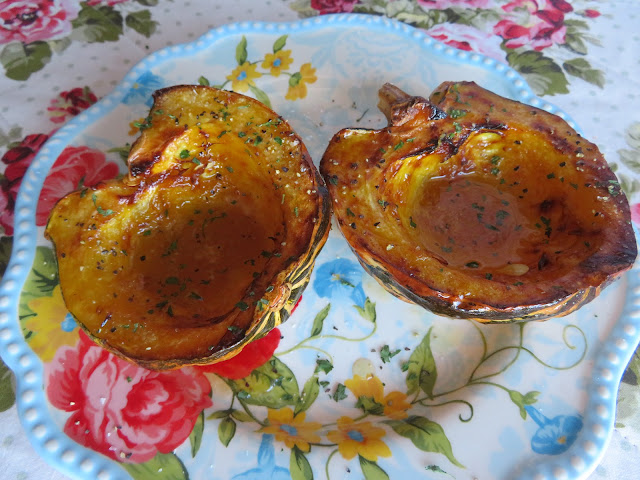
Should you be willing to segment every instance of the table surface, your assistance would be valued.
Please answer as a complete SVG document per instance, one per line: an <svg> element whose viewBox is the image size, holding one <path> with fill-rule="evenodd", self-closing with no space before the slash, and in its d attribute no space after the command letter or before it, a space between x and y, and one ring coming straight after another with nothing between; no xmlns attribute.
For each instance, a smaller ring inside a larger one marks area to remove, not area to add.
<svg viewBox="0 0 640 480"><path fill-rule="evenodd" d="M267 0L259 2L244 0L227 1L219 0L92 0L81 4L72 0L32 1L0 1L0 142L2 194L0 198L0 268L6 267L11 248L13 211L11 206L21 175L4 171L18 159L26 168L40 142L71 118L110 92L137 61L165 46L192 41L209 30L231 22L250 21L284 22L328 13L355 12L388 16L426 30L431 36L455 47L498 56L522 73L538 95L566 111L578 122L585 136L600 146L609 163L614 166L631 203L635 222L640 222L640 36L636 27L640 18L640 3L633 1L613 1L515 0L510 2L495 0ZM640 351L636 351L623 377L618 396L616 426L604 459L589 478L640 479ZM0 464L6 479L58 479L65 478L37 456L22 430L15 405L13 375L0 360Z"/></svg>

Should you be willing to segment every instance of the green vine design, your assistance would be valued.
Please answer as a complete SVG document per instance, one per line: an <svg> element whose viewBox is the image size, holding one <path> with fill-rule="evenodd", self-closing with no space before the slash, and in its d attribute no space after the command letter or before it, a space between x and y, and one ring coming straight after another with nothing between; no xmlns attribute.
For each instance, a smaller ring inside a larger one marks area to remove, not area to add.
<svg viewBox="0 0 640 480"><path fill-rule="evenodd" d="M270 433L291 449L291 473L293 478L310 479L314 476L306 456L314 448L329 448L324 467L325 477L330 480L330 464L339 452L347 461L357 457L363 475L366 480L389 478L377 458L391 455L381 438L390 431L411 441L414 446L423 452L443 454L455 467L464 468L455 456L450 442L442 426L424 414L424 409L419 415L413 411L416 406L428 409L457 405L468 407L468 414L458 414L459 421L466 423L474 418L474 405L461 396L469 388L496 388L505 392L517 408L523 421L527 418L526 406L538 402L539 391L519 392L501 383L496 379L511 369L524 354L545 368L564 371L573 368L584 360L587 350L587 336L577 325L565 325L562 334L563 346L577 352L577 359L568 365L551 365L525 345L526 322L516 325L517 333L512 343L490 350L485 332L480 325L470 320L482 346L482 354L461 386L437 392L438 369L432 350L432 326L413 349L409 359L400 365L407 388L403 391L385 392L383 383L373 375L363 378L358 377L330 386L329 380L320 380L321 375L327 375L333 368L333 357L321 347L323 341L362 342L372 337L377 331L376 304L367 298L363 307L353 305L361 319L372 325L370 331L363 336L355 337L322 333L326 319L332 314L330 302L316 313L309 335L293 346L274 355L271 360L244 379L232 380L220 377L232 392L230 405L207 416L206 421L218 420L218 438L227 447L235 435L237 422L253 423L259 426L259 432ZM336 402L355 397L354 408L359 414L322 424L306 421L305 412L315 404L321 390L332 392L331 397ZM327 359L318 358L316 369L301 388L293 372L281 359L294 352L307 349L322 353ZM368 446L350 457L346 446L350 437L359 438L366 438ZM508 358L488 372L480 374L483 367L509 353ZM428 467L431 471L451 475L434 463ZM577 334L578 342L570 341L570 333ZM267 407L267 416L255 407Z"/></svg>
<svg viewBox="0 0 640 480"><path fill-rule="evenodd" d="M207 77L201 75L198 79L199 84L207 86L211 85L222 90L229 85L233 91L240 93L250 91L258 101L271 108L271 102L266 92L257 85L256 81L263 76L278 77L282 76L287 78L287 91L284 98L293 101L305 98L307 94L307 84L313 83L317 80L316 71L309 62L303 64L294 72L290 68L294 61L291 55L291 50L285 48L288 35L282 35L275 40L272 47L272 53L266 53L262 59L250 61L248 51L248 41L244 35L235 48L235 58L237 65L226 77L225 81L213 85Z"/></svg>

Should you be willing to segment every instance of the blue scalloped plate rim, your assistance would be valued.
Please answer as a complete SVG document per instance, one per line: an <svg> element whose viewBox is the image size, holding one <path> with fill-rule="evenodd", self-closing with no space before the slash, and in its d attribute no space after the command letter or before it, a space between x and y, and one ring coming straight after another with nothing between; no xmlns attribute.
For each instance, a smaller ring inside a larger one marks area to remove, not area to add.
<svg viewBox="0 0 640 480"><path fill-rule="evenodd" d="M20 291L34 260L38 232L35 223L35 210L39 193L49 169L68 141L85 127L116 107L142 73L161 62L206 48L212 43L229 35L269 33L305 33L332 27L356 27L395 33L438 55L503 76L517 94L512 96L516 100L538 107L562 117L574 128L580 129L565 112L535 95L522 76L507 65L480 54L454 49L403 23L383 17L355 14L334 14L286 23L245 22L221 26L188 43L167 47L148 56L131 69L114 91L58 130L40 151L25 175L16 203L14 244L11 258L0 286L0 355L17 376L17 411L27 435L37 452L50 464L65 474L75 478L117 479L130 477L117 463L70 440L54 422L49 411L43 388L43 364L28 346L21 332L17 312ZM565 453L545 459L522 469L518 478L539 480L564 478L577 479L586 477L597 465L603 456L614 426L617 392L622 375L640 339L640 273L637 265L620 280L627 282L627 295L622 314L606 341L600 347L594 371L597 375L589 389L589 402L580 439Z"/></svg>

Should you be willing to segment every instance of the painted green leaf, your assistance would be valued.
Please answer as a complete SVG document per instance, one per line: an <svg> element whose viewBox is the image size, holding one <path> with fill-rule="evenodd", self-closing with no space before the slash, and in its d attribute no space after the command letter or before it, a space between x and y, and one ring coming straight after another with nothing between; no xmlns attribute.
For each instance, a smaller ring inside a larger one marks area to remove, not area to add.
<svg viewBox="0 0 640 480"><path fill-rule="evenodd" d="M295 73L291 75L288 82L289 86L294 87L298 85L302 79L302 76L300 72L295 72Z"/></svg>
<svg viewBox="0 0 640 480"><path fill-rule="evenodd" d="M509 390L509 396L512 402L518 406L522 419L526 419L527 417L525 406L535 403L540 392L535 391L531 391L524 395L514 390Z"/></svg>
<svg viewBox="0 0 640 480"><path fill-rule="evenodd" d="M22 127L16 125L10 127L9 132L5 132L1 127L0 130L0 147L7 147L7 149L11 148L15 146L19 145L20 141L23 137L22 131ZM11 145L14 143L15 141L15 145Z"/></svg>
<svg viewBox="0 0 640 480"><path fill-rule="evenodd" d="M640 383L640 354L637 350L633 355L621 380L623 382L631 385L636 386Z"/></svg>
<svg viewBox="0 0 640 480"><path fill-rule="evenodd" d="M236 55L235 55L238 65L241 65L246 62L248 56L247 49L247 41L244 35L241 40L236 47Z"/></svg>
<svg viewBox="0 0 640 480"><path fill-rule="evenodd" d="M72 41L69 37L63 37L61 38L47 41L52 51L57 54L62 53L67 48L71 45Z"/></svg>
<svg viewBox="0 0 640 480"><path fill-rule="evenodd" d="M191 447L191 451L192 457L195 457L201 445L204 427L204 411L202 411L195 422L194 427L189 437Z"/></svg>
<svg viewBox="0 0 640 480"><path fill-rule="evenodd" d="M318 11L311 7L310 0L297 0L289 4L289 8L297 12L300 18L306 18L310 17L317 16Z"/></svg>
<svg viewBox="0 0 640 480"><path fill-rule="evenodd" d="M294 406L298 401L299 389L294 373L281 361L273 356L272 359L252 372L249 376L238 380L226 380L229 385L240 400L247 404L259 405L274 409L278 409L288 405Z"/></svg>
<svg viewBox="0 0 640 480"><path fill-rule="evenodd" d="M627 167L635 173L640 174L640 150L636 149L632 150L628 149L619 149L618 152L621 162Z"/></svg>
<svg viewBox="0 0 640 480"><path fill-rule="evenodd" d="M375 415L384 415L384 406L376 401L373 397L360 396L356 404L356 407L362 409L364 413Z"/></svg>
<svg viewBox="0 0 640 480"><path fill-rule="evenodd" d="M132 476L134 480L147 480L152 477L155 480L188 480L188 475L187 470L179 458L174 453L164 454L158 453L154 458L147 462L138 464L130 463L121 463L120 465Z"/></svg>
<svg viewBox="0 0 640 480"><path fill-rule="evenodd" d="M125 25L148 38L156 31L158 24L157 22L151 19L151 13L147 10L141 10L141 11L129 13L125 18Z"/></svg>
<svg viewBox="0 0 640 480"><path fill-rule="evenodd" d="M6 45L0 53L0 62L4 66L6 76L11 79L20 81L27 80L31 74L42 69L50 60L52 55L52 51L48 43L40 41L36 41L26 45L19 42L13 42Z"/></svg>
<svg viewBox="0 0 640 480"><path fill-rule="evenodd" d="M300 395L297 403L294 410L294 415L307 410L315 401L319 394L320 388L318 380L318 376L314 375L307 380Z"/></svg>
<svg viewBox="0 0 640 480"><path fill-rule="evenodd" d="M249 87L251 91L254 95L258 101L259 101L268 107L271 108L271 104L270 100L265 92L256 86L250 84Z"/></svg>
<svg viewBox="0 0 640 480"><path fill-rule="evenodd" d="M236 420L242 422L254 422L254 420L250 415L243 411L234 409L233 411L232 409L231 416Z"/></svg>
<svg viewBox="0 0 640 480"><path fill-rule="evenodd" d="M116 153L120 159L123 163L127 164L128 156L131 148L131 144L127 143L124 146L120 147L114 147L106 151L109 153Z"/></svg>
<svg viewBox="0 0 640 480"><path fill-rule="evenodd" d="M605 81L604 71L592 68L590 64L583 58L577 58L564 62L563 66L566 72L571 75L582 79L601 88L604 87Z"/></svg>
<svg viewBox="0 0 640 480"><path fill-rule="evenodd" d="M365 300L364 308L357 305L353 305L356 309L363 318L375 324L377 316L375 305L377 305L367 297Z"/></svg>
<svg viewBox="0 0 640 480"><path fill-rule="evenodd" d="M206 417L207 420L211 420L224 418L230 415L231 411L228 409L225 410L220 410L213 412Z"/></svg>
<svg viewBox="0 0 640 480"><path fill-rule="evenodd" d="M0 279L5 271L7 267L9 262L12 249L13 241L13 237L9 236L2 236L0 239Z"/></svg>
<svg viewBox="0 0 640 480"><path fill-rule="evenodd" d="M85 3L82 8L77 17L72 22L73 30L72 37L76 39L91 43L98 42L102 42L117 41L123 33L123 18L121 14L112 7L106 6L102 6L92 7Z"/></svg>
<svg viewBox="0 0 640 480"><path fill-rule="evenodd" d="M328 315L331 307L330 303L324 307L316 316L313 323L310 336L312 337L316 336L320 334L322 330L324 321Z"/></svg>
<svg viewBox="0 0 640 480"><path fill-rule="evenodd" d="M218 436L221 443L226 447L227 447L235 435L236 429L236 423L231 417L227 417L222 420L218 426Z"/></svg>
<svg viewBox="0 0 640 480"><path fill-rule="evenodd" d="M12 383L12 372L4 363L0 358L0 412L4 412L13 406L15 402L15 394Z"/></svg>
<svg viewBox="0 0 640 480"><path fill-rule="evenodd" d="M585 42L583 40L581 35L568 29L565 36L565 42L564 46L577 54L586 55L588 52Z"/></svg>
<svg viewBox="0 0 640 480"><path fill-rule="evenodd" d="M50 295L55 287L59 282L57 265L57 261L53 250L48 247L40 246L36 248L35 258L33 263L34 267L28 276L22 290L21 303L42 296Z"/></svg>
<svg viewBox="0 0 640 480"><path fill-rule="evenodd" d="M56 259L52 249L44 246L40 246L36 248L35 258L33 263L34 267L28 275L21 293L19 307L19 317L21 319L34 314L27 305L32 299L51 295L54 289L59 283L57 265Z"/></svg>
<svg viewBox="0 0 640 480"><path fill-rule="evenodd" d="M622 189L628 197L632 197L636 192L640 191L640 181L634 176L630 176L618 173L617 175Z"/></svg>
<svg viewBox="0 0 640 480"><path fill-rule="evenodd" d="M314 478L313 471L304 453L295 445L291 451L290 460L290 471L292 480L311 480Z"/></svg>
<svg viewBox="0 0 640 480"><path fill-rule="evenodd" d="M273 52L276 53L282 49L285 46L288 35L283 35L276 39L276 40L273 45Z"/></svg>
<svg viewBox="0 0 640 480"><path fill-rule="evenodd" d="M392 427L391 428L398 434L411 440L414 445L422 451L440 453L445 455L451 463L459 467L464 468L454 457L451 445L442 427L438 424L424 417L418 416L411 416L404 420L389 420L382 422Z"/></svg>
<svg viewBox="0 0 640 480"><path fill-rule="evenodd" d="M367 459L359 455L359 459L362 472L364 476L365 480L389 480L388 474L375 462Z"/></svg>
<svg viewBox="0 0 640 480"><path fill-rule="evenodd" d="M585 20L577 19L565 19L564 22L565 26L569 27L576 30L589 30L589 25Z"/></svg>
<svg viewBox="0 0 640 480"><path fill-rule="evenodd" d="M406 376L407 394L412 395L420 388L429 398L433 398L433 392L437 378L437 368L430 344L431 333L433 327L431 327L420 343L414 350L407 363Z"/></svg>
<svg viewBox="0 0 640 480"><path fill-rule="evenodd" d="M568 82L561 68L556 64L554 60L544 56L541 52L535 51L518 52L514 51L510 51L507 55L507 60L510 66L522 74L526 79L528 83L537 95L544 95L565 94L569 92L568 87Z"/></svg>
<svg viewBox="0 0 640 480"><path fill-rule="evenodd" d="M588 52L584 39L585 39L585 32L588 32L588 24L581 20L569 20L571 19L565 21L566 30L564 47L569 49L581 55L586 55Z"/></svg>
<svg viewBox="0 0 640 480"><path fill-rule="evenodd" d="M210 81L204 76L200 76L198 79L198 83L201 85L206 86L210 86Z"/></svg>

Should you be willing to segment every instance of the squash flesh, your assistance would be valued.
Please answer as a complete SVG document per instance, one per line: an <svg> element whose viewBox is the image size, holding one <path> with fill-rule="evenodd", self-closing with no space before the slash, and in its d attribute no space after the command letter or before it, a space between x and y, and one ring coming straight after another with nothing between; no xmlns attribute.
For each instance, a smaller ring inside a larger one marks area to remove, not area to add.
<svg viewBox="0 0 640 480"><path fill-rule="evenodd" d="M237 94L200 87L174 87L157 93L148 121L151 125L133 146L129 158L130 176L70 194L61 200L53 210L46 231L56 247L62 292L68 308L94 340L121 356L149 368L165 369L190 364L215 362L237 353L242 346L287 317L278 313L293 302L292 290L307 283L313 260L326 239L328 219L326 190L301 141L286 122L256 101Z"/></svg>
<svg viewBox="0 0 640 480"><path fill-rule="evenodd" d="M628 205L615 178L594 145L578 136L563 120L543 111L504 99L470 83L446 83L437 88L428 101L381 89L382 109L391 123L387 128L373 131L345 129L334 136L321 162L321 171L327 180L334 203L334 210L344 236L363 264L388 290L400 297L445 315L491 321L543 318L569 313L595 296L603 286L632 265L636 252Z"/></svg>

